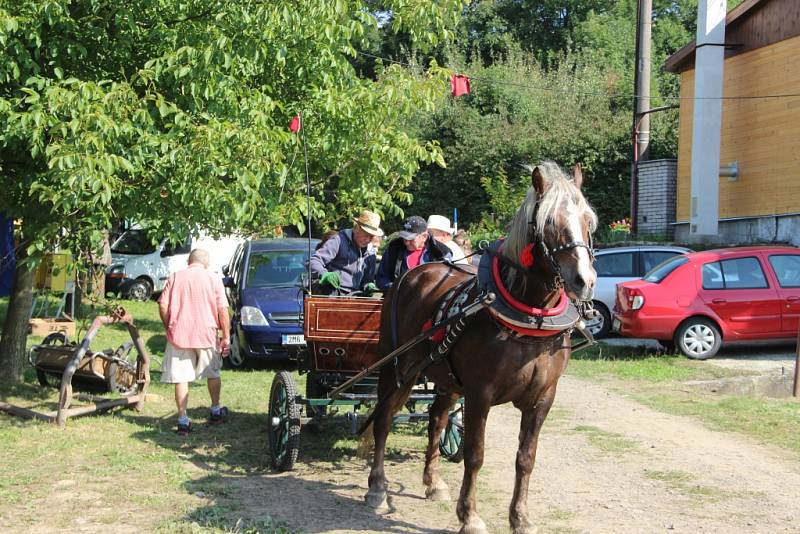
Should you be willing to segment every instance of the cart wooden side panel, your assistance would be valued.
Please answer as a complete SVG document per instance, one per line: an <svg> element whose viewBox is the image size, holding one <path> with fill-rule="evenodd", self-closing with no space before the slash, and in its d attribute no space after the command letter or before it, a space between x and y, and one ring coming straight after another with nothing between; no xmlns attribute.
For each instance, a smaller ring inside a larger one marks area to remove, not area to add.
<svg viewBox="0 0 800 534"><path fill-rule="evenodd" d="M377 348L380 335L380 320L382 301L378 299L358 297L346 297L313 296L305 298L304 331L305 337L313 352L315 371L359 372L379 359Z"/></svg>

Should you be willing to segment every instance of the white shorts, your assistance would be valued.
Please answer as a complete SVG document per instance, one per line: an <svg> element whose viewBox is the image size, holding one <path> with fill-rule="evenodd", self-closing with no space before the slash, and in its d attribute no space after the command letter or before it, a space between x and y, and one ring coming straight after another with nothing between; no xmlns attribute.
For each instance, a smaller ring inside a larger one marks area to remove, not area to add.
<svg viewBox="0 0 800 534"><path fill-rule="evenodd" d="M161 383L185 383L192 382L198 378L219 378L222 365L222 359L218 350L214 348L187 349L176 347L167 341L161 373Z"/></svg>

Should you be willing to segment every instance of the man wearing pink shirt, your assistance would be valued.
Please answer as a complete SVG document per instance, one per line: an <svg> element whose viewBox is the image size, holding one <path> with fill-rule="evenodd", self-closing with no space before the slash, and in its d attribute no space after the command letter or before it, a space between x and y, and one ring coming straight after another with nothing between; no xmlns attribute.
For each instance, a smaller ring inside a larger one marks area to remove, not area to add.
<svg viewBox="0 0 800 534"><path fill-rule="evenodd" d="M162 368L161 382L175 383L175 399L178 410L178 434L186 436L192 428L187 414L188 394L188 383L205 376L212 403L209 424L224 423L228 415L227 408L220 406L221 382L220 378L221 358L228 355L230 343L230 324L225 293L221 278L208 270L209 254L206 250L196 249L190 253L187 269L173 274L169 277L159 301L160 316L167 333L167 341ZM222 339L218 337L221 329Z"/></svg>

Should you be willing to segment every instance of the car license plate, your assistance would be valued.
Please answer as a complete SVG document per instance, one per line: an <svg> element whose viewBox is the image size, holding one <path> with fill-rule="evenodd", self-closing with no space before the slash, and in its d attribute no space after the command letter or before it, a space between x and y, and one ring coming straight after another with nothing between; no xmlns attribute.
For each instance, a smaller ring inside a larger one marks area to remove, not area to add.
<svg viewBox="0 0 800 534"><path fill-rule="evenodd" d="M613 321L612 326L612 330L616 332L618 332L620 331L621 323L619 319L617 318L616 317Z"/></svg>
<svg viewBox="0 0 800 534"><path fill-rule="evenodd" d="M306 343L304 337L304 335L300 334L282 334L282 345L305 345Z"/></svg>

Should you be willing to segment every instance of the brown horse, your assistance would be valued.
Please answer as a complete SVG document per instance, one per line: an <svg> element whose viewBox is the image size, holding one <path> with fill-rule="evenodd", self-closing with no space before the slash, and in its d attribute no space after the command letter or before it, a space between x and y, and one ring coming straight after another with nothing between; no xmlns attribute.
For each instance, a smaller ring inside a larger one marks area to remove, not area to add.
<svg viewBox="0 0 800 534"><path fill-rule="evenodd" d="M514 490L510 508L510 524L515 534L535 532L527 512L527 496L530 475L534 464L539 432L553 402L558 380L570 358L569 330L536 337L518 336L496 320L484 309L470 318L465 329L449 351L449 363L442 359L424 370L424 375L437 386L437 396L429 411L428 442L423 479L427 499L450 500L448 487L438 474L439 454L438 441L448 419L449 411L460 396L464 398L464 475L456 510L463 534L488 532L476 509L476 479L483 462L486 420L491 406L512 402L522 413ZM577 166L572 179L553 162L545 162L532 170L532 187L517 213L501 250L496 255L500 266L497 272L513 300L545 311L565 302L565 294L572 300L591 300L596 277L590 244L597 218L581 193L582 174ZM433 262L409 271L387 294L382 310L381 351L385 354L420 333L450 289L476 275L446 264ZM378 509L387 505L387 482L384 472L385 445L394 414L404 403L418 377L412 376L435 347L434 341L426 341L398 358L396 366L386 365L381 371L378 389L379 401L371 415L375 441L374 458L365 499L369 505ZM534 261L519 262L526 249Z"/></svg>

